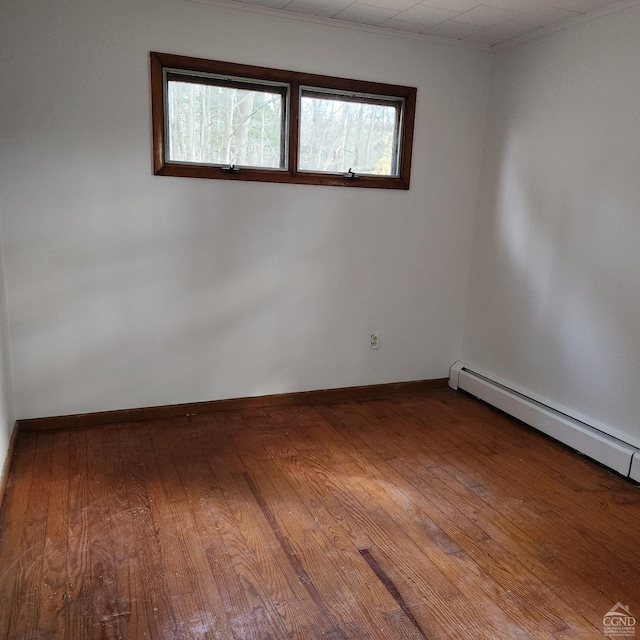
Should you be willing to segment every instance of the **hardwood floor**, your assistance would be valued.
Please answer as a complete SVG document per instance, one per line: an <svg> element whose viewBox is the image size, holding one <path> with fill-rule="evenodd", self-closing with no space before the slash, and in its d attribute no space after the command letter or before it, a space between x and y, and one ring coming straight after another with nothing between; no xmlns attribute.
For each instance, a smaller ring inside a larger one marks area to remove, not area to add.
<svg viewBox="0 0 640 640"><path fill-rule="evenodd" d="M640 488L465 395L447 389L361 401L231 411L103 427L20 434L0 518L0 638L251 639L301 638L553 640L603 638L603 616L619 601L640 618Z"/></svg>

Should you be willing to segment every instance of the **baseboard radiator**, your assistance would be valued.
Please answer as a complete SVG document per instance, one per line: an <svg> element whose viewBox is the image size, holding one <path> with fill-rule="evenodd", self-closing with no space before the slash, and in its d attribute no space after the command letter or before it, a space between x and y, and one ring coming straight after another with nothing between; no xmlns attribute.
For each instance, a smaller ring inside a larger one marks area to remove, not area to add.
<svg viewBox="0 0 640 640"><path fill-rule="evenodd" d="M454 389L461 389L514 417L624 476L640 482L640 449L538 401L491 378L485 373L473 369L461 362L457 362L450 368L449 386Z"/></svg>

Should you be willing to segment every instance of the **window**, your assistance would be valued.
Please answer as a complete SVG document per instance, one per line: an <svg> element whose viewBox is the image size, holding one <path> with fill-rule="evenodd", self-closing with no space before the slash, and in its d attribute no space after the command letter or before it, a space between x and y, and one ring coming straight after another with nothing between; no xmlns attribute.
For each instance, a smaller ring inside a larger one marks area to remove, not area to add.
<svg viewBox="0 0 640 640"><path fill-rule="evenodd" d="M416 92L415 88L337 78L156 53L151 53L154 170L157 175L364 187L408 189Z"/></svg>
<svg viewBox="0 0 640 640"><path fill-rule="evenodd" d="M252 85L240 80L219 78L214 76L195 78L179 73L169 73L166 80L167 110L168 157L170 161L192 164L231 165L241 167L268 168L285 168L285 136L287 87L283 86Z"/></svg>
<svg viewBox="0 0 640 640"><path fill-rule="evenodd" d="M379 98L364 94L357 95L339 94L335 92L302 87L300 93L300 119L298 165L298 170L345 174L350 170L357 175L377 175L398 177L398 164L399 138L403 103L402 99Z"/></svg>

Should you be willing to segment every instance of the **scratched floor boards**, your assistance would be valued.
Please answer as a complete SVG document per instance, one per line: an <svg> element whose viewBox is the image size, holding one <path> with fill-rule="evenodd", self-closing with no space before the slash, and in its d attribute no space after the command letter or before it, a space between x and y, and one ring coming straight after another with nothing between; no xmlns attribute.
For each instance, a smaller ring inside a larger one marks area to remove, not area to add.
<svg viewBox="0 0 640 640"><path fill-rule="evenodd" d="M619 601L640 618L640 489L585 459L465 395L439 390L356 402L246 410L93 428L21 434L19 438L0 519L0 639L265 639L292 638L561 640L603 638L602 617Z"/></svg>

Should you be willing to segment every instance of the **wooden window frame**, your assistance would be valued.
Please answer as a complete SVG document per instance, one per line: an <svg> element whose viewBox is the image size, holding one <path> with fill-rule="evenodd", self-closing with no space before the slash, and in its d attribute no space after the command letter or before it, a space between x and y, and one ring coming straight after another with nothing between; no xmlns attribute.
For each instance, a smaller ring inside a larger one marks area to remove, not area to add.
<svg viewBox="0 0 640 640"><path fill-rule="evenodd" d="M409 190L416 97L416 88L312 74L152 52L150 56L151 64L151 84L154 174L167 176L284 183ZM170 162L166 156L165 101L165 69L169 74L171 69L187 72L216 74L267 82L285 83L289 86L288 115L288 128L284 136L288 144L286 151L286 169L242 168L234 173L217 165ZM403 99L403 120L399 135L400 151L398 155L398 176L359 175L354 179L344 175L297 170L297 163L299 132L299 111L301 87L307 91L309 87L328 90Z"/></svg>

